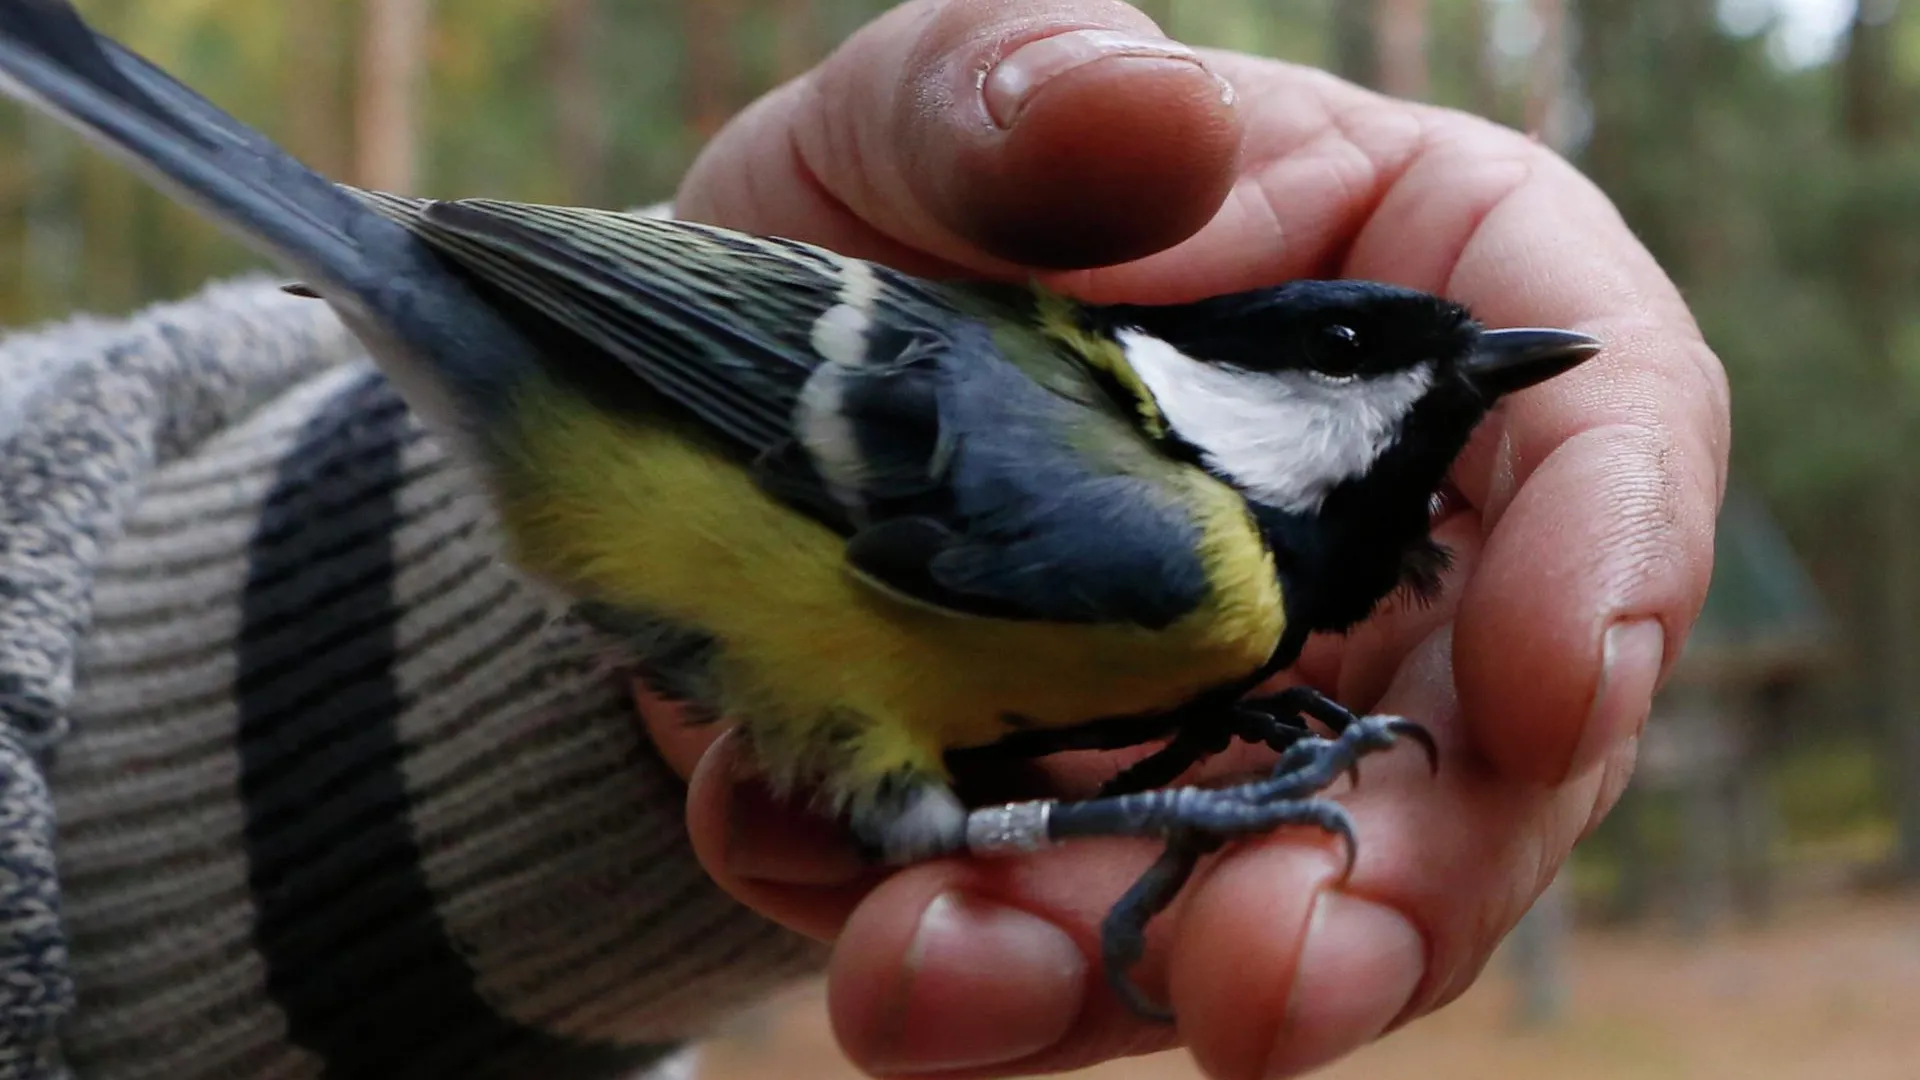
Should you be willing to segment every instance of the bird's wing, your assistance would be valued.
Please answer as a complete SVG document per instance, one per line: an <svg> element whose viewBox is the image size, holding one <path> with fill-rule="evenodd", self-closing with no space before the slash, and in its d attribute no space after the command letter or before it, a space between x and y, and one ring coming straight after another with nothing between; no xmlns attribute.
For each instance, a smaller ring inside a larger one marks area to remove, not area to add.
<svg viewBox="0 0 1920 1080"><path fill-rule="evenodd" d="M960 321L933 335L914 335L899 348L883 350L892 360L838 371L837 415L849 418L862 443L852 458L872 470L852 477L866 524L848 543L848 563L876 584L938 607L992 617L1164 627L1194 609L1209 593L1200 530L1176 465L1155 453L1116 411L1095 409L1044 388L1007 359L992 332L981 322ZM827 476L835 475L832 456L817 455Z"/></svg>
<svg viewBox="0 0 1920 1080"><path fill-rule="evenodd" d="M1061 432L1103 431L1122 457L1147 458L1118 407L1098 409L1041 385L1005 358L991 328L916 280L800 243L609 211L478 200L436 203L368 193L369 199L480 278L583 337L752 458L756 479L773 494L848 535L848 564L879 588L943 609L992 617L1163 626L1193 608L1206 595L1196 530L1185 507L1140 472L1060 442Z"/></svg>
<svg viewBox="0 0 1920 1080"><path fill-rule="evenodd" d="M488 200L432 201L368 192L364 197L475 275L540 312L620 361L631 373L749 453L760 454L788 437L797 395L821 360L810 339L814 325L847 286L843 267L853 264L815 248L681 222L597 209L543 206Z"/></svg>

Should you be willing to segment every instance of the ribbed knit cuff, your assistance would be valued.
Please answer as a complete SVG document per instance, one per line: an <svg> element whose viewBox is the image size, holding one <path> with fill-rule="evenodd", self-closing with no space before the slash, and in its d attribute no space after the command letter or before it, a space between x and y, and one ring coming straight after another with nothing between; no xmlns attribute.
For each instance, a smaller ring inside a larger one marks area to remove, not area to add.
<svg viewBox="0 0 1920 1080"><path fill-rule="evenodd" d="M78 1078L626 1076L774 986L817 968L821 950L745 911L707 881L684 840L683 787L642 738L617 646L558 613L499 559L491 519L475 488L364 361L321 354L344 347L336 329L315 333L317 303L291 304L263 281L145 314L112 335L126 355L166 350L179 371L226 371L274 332L316 346L297 385L235 422L187 433L135 475L90 568L66 727L50 776L59 824L59 877L78 1004L62 1025L62 1050ZM251 306L250 334L235 336L233 305ZM97 348L99 336L74 336L72 349Z"/></svg>

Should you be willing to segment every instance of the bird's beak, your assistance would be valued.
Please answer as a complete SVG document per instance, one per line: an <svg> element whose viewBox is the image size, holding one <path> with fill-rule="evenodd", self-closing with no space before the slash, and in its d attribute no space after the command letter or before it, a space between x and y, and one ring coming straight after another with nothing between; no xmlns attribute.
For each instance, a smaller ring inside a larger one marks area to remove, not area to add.
<svg viewBox="0 0 1920 1080"><path fill-rule="evenodd" d="M1480 335L1477 346L1461 366L1460 371L1488 401L1528 388L1571 369L1599 352L1602 344L1590 336L1566 330L1535 328L1487 330Z"/></svg>

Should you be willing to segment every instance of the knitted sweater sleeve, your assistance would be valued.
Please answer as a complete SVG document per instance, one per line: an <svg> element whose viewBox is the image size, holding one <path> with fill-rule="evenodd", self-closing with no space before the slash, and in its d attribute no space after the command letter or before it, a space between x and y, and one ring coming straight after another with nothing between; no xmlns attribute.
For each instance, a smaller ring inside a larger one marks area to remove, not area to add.
<svg viewBox="0 0 1920 1080"><path fill-rule="evenodd" d="M445 458L323 304L283 296L269 280L242 279L123 320L83 320L0 340L0 1077L94 1080L537 1076L559 1080L639 1076L725 1013L818 966L819 949L739 908L706 880L684 840L682 786L645 741L634 719L616 648L554 609L499 559L491 519L468 476Z"/></svg>

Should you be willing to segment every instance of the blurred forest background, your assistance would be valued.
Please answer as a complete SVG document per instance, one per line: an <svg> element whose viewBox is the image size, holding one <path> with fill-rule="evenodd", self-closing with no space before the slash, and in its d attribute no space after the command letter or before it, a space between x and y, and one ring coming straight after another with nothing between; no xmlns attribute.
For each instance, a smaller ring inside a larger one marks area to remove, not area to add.
<svg viewBox="0 0 1920 1080"><path fill-rule="evenodd" d="M1682 285L1734 382L1736 470L1708 612L1649 728L1631 795L1514 939L1514 979L1363 1056L1352 1075L1417 1067L1423 1076L1912 1076L1919 1057L1920 944L1913 932L1920 861L1920 311L1920 4L1872 0L1138 0L1172 36L1329 68L1387 91L1473 111L1539 135L1592 174ZM92 19L334 176L392 190L630 206L666 197L704 140L751 99L803 70L888 5L884 0L241 0L81 0ZM23 325L76 310L119 312L255 264L250 255L59 130L0 109L0 325ZM712 1054L719 1077L839 1075L812 1002L792 1016L742 1028Z"/></svg>

